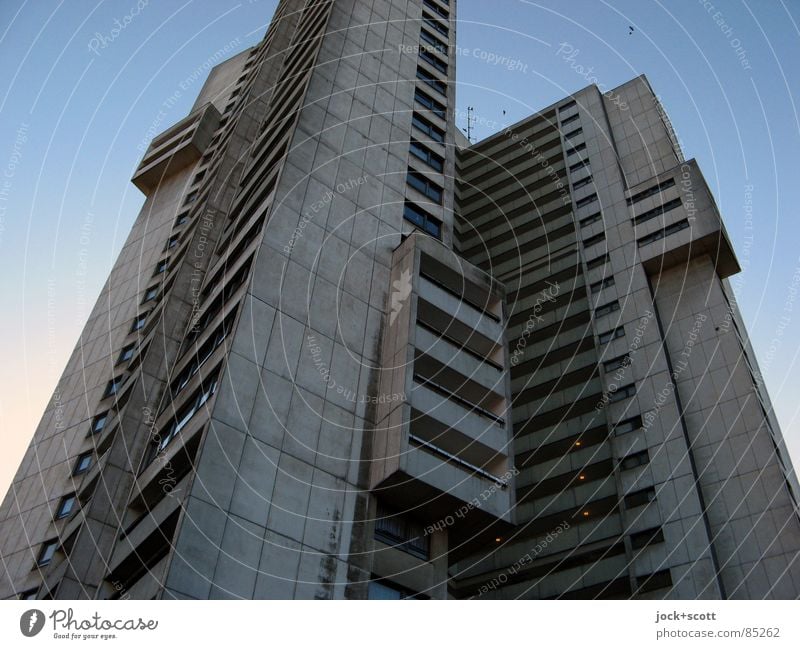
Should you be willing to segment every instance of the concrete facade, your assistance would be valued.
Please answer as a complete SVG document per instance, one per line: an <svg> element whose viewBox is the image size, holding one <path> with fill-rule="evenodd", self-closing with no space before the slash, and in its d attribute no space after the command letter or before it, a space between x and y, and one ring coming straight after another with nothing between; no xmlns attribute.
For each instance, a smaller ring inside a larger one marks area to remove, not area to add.
<svg viewBox="0 0 800 649"><path fill-rule="evenodd" d="M455 0L282 0L262 42L214 68L189 115L153 140L132 180L147 198L0 510L1 597L8 598L317 598L796 597L800 589L797 483L726 278L740 270L713 199L694 161L686 161L645 78L637 78L615 90L613 102L592 86L473 146L455 129Z"/></svg>

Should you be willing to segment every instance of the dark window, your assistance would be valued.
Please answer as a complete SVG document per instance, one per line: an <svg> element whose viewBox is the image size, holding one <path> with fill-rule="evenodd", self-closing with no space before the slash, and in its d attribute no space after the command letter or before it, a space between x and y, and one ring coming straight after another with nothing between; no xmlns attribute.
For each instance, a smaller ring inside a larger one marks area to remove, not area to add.
<svg viewBox="0 0 800 649"><path fill-rule="evenodd" d="M597 201L598 199L597 194L592 194L577 201L576 202L576 207L579 208L583 207Z"/></svg>
<svg viewBox="0 0 800 649"><path fill-rule="evenodd" d="M201 169L195 176L193 182L195 184L199 183L204 177L206 173L206 169Z"/></svg>
<svg viewBox="0 0 800 649"><path fill-rule="evenodd" d="M446 37L449 37L449 31L447 27L436 20L432 17L427 15L423 12L423 22L429 27L433 29L437 32Z"/></svg>
<svg viewBox="0 0 800 649"><path fill-rule="evenodd" d="M624 354L624 355L614 358L604 363L604 368L605 372L612 372L617 369L624 367L628 367L631 363L631 359L628 354Z"/></svg>
<svg viewBox="0 0 800 649"><path fill-rule="evenodd" d="M419 228L437 238L441 238L441 222L416 204L406 201L404 208L404 218Z"/></svg>
<svg viewBox="0 0 800 649"><path fill-rule="evenodd" d="M129 361L133 356L135 350L136 344L132 343L123 348L121 351L117 361L117 364L123 363Z"/></svg>
<svg viewBox="0 0 800 649"><path fill-rule="evenodd" d="M214 394L217 388L217 377L216 376L206 380L204 385L202 385L186 404L180 409L174 419L162 433L156 445L154 456L168 446L169 444L191 420L194 416Z"/></svg>
<svg viewBox="0 0 800 649"><path fill-rule="evenodd" d="M142 300L143 304L153 300L157 297L159 288L158 285L153 285L146 290Z"/></svg>
<svg viewBox="0 0 800 649"><path fill-rule="evenodd" d="M177 234L175 234L170 236L165 245L164 251L166 251L171 249L178 245L180 237L181 236Z"/></svg>
<svg viewBox="0 0 800 649"><path fill-rule="evenodd" d="M651 591L664 588L668 588L672 586L671 574L668 568L645 576L636 577L636 584L639 593Z"/></svg>
<svg viewBox="0 0 800 649"><path fill-rule="evenodd" d="M140 331L144 326L146 322L147 318L147 312L138 315L134 320L131 326L130 332Z"/></svg>
<svg viewBox="0 0 800 649"><path fill-rule="evenodd" d="M578 171L583 168L590 167L590 160L583 160L570 166L569 169L570 172L574 172Z"/></svg>
<svg viewBox="0 0 800 649"><path fill-rule="evenodd" d="M559 112L563 112L575 106L576 106L576 102L577 101L573 100L559 107Z"/></svg>
<svg viewBox="0 0 800 649"><path fill-rule="evenodd" d="M604 232L602 232L587 238L582 241L584 247L587 248L592 246L605 240L606 237Z"/></svg>
<svg viewBox="0 0 800 649"><path fill-rule="evenodd" d="M51 562L59 544L57 539L51 539L51 540L44 542L41 547L37 560L37 566L42 567L47 565Z"/></svg>
<svg viewBox="0 0 800 649"><path fill-rule="evenodd" d="M199 192L198 190L195 190L188 193L184 201L184 205L187 205L193 203L197 199Z"/></svg>
<svg viewBox="0 0 800 649"><path fill-rule="evenodd" d="M159 261L156 266L154 273L154 275L162 274L168 269L169 263L169 258L166 258Z"/></svg>
<svg viewBox="0 0 800 649"><path fill-rule="evenodd" d="M444 96L447 96L447 87L446 83L434 77L422 68L417 68L416 76L430 87L432 88Z"/></svg>
<svg viewBox="0 0 800 649"><path fill-rule="evenodd" d="M578 189L593 183L593 177L590 175L586 177L573 183L573 190Z"/></svg>
<svg viewBox="0 0 800 649"><path fill-rule="evenodd" d="M108 411L99 414L94 417L91 423L89 435L95 435L101 432L104 428L108 418Z"/></svg>
<svg viewBox="0 0 800 649"><path fill-rule="evenodd" d="M34 588L18 593L18 600L36 600L38 592L38 587Z"/></svg>
<svg viewBox="0 0 800 649"><path fill-rule="evenodd" d="M682 202L680 198L677 198L660 205L633 218L634 223L638 225L661 215L672 210L682 206Z"/></svg>
<svg viewBox="0 0 800 649"><path fill-rule="evenodd" d="M447 19L449 18L449 12L444 9L440 7L430 0L423 0L423 5L441 17Z"/></svg>
<svg viewBox="0 0 800 649"><path fill-rule="evenodd" d="M174 225L175 227L179 227L188 221L189 215L189 211L184 211L177 216Z"/></svg>
<svg viewBox="0 0 800 649"><path fill-rule="evenodd" d="M407 516L395 513L379 505L375 523L375 538L393 547L404 551L425 560L429 560L429 538L425 535L424 526Z"/></svg>
<svg viewBox="0 0 800 649"><path fill-rule="evenodd" d="M580 127L576 129L567 133L562 136L566 139L569 139L578 135L582 134L582 128Z"/></svg>
<svg viewBox="0 0 800 649"><path fill-rule="evenodd" d="M636 394L636 388L635 384L629 384L618 389L613 392L609 393L609 401L612 403L620 401L633 396Z"/></svg>
<svg viewBox="0 0 800 649"><path fill-rule="evenodd" d="M637 241L639 247L641 247L654 242L685 229L690 227L688 220L683 220L655 232L642 238Z"/></svg>
<svg viewBox="0 0 800 649"><path fill-rule="evenodd" d="M654 487L648 487L648 488L635 491L624 496L624 503L626 508L632 508L648 504L656 500L656 493Z"/></svg>
<svg viewBox="0 0 800 649"><path fill-rule="evenodd" d="M437 127L424 118L415 113L412 115L412 124L413 126L427 135L433 140L440 143L443 143L445 138L445 132L441 129Z"/></svg>
<svg viewBox="0 0 800 649"><path fill-rule="evenodd" d="M620 308L618 301L613 301L613 302L606 304L595 309L595 317L601 317L609 314L619 310Z"/></svg>
<svg viewBox="0 0 800 649"><path fill-rule="evenodd" d="M419 142L413 139L410 141L410 152L419 159L438 172L443 172L444 166L444 158L435 153Z"/></svg>
<svg viewBox="0 0 800 649"><path fill-rule="evenodd" d="M631 205L653 195L660 193L663 190L675 185L675 179L671 178L654 186L640 192L627 199L628 205Z"/></svg>
<svg viewBox="0 0 800 649"><path fill-rule="evenodd" d="M92 460L92 452L85 452L78 457L74 466L72 475L76 476L86 472L90 468Z"/></svg>
<svg viewBox="0 0 800 649"><path fill-rule="evenodd" d="M598 221L602 220L602 213L599 211L591 215L580 220L580 227L585 227L594 223Z"/></svg>
<svg viewBox="0 0 800 649"><path fill-rule="evenodd" d="M382 579L374 579L369 582L368 595L368 600L397 600L420 599L426 599L426 598L395 583Z"/></svg>
<svg viewBox="0 0 800 649"><path fill-rule="evenodd" d="M446 108L443 104L432 98L421 90L417 89L415 91L415 98L416 102L428 109L440 118L444 120L446 117ZM439 141L443 141L443 139Z"/></svg>
<svg viewBox="0 0 800 649"><path fill-rule="evenodd" d="M624 337L625 334L624 327L618 327L614 329L603 333L599 335L599 343L604 344L621 337Z"/></svg>
<svg viewBox="0 0 800 649"><path fill-rule="evenodd" d="M587 261L587 269L591 270L592 269L602 266L610 260L610 255L611 254L607 253Z"/></svg>
<svg viewBox="0 0 800 649"><path fill-rule="evenodd" d="M414 170L409 170L407 176L407 184L423 194L435 203L442 205L442 197L443 189L422 174Z"/></svg>
<svg viewBox="0 0 800 649"><path fill-rule="evenodd" d="M624 470L628 470L647 464L649 461L649 456L647 450L644 450L627 456L621 460L620 466Z"/></svg>
<svg viewBox="0 0 800 649"><path fill-rule="evenodd" d="M585 143L581 143L569 149L565 152L567 156L578 152L586 149L586 145Z"/></svg>
<svg viewBox="0 0 800 649"><path fill-rule="evenodd" d="M614 429L614 433L618 435L625 434L633 431L642 428L643 422L641 416L637 416L629 418L619 422Z"/></svg>
<svg viewBox="0 0 800 649"><path fill-rule="evenodd" d="M604 289L612 286L615 284L615 280L613 276L603 279L590 285L591 293L597 293Z"/></svg>
<svg viewBox="0 0 800 649"><path fill-rule="evenodd" d="M435 50L445 56L448 56L448 46L435 36L422 28L420 35L421 40L428 44Z"/></svg>
<svg viewBox="0 0 800 649"><path fill-rule="evenodd" d="M122 384L123 380L123 376L118 376L109 381L103 394L103 399L117 394Z"/></svg>
<svg viewBox="0 0 800 649"><path fill-rule="evenodd" d="M172 383L172 389L173 397L177 396L197 373L213 354L216 349L223 343L226 337L230 332L234 318L229 316L196 352L193 359Z"/></svg>
<svg viewBox="0 0 800 649"><path fill-rule="evenodd" d="M657 527L639 532L630 535L631 544L633 549L640 549L656 543L660 543L664 541L663 531L661 527Z"/></svg>
<svg viewBox="0 0 800 649"><path fill-rule="evenodd" d="M447 64L438 59L436 56L426 50L421 50L419 53L419 57L438 71L446 75L448 68Z"/></svg>
<svg viewBox="0 0 800 649"><path fill-rule="evenodd" d="M68 517L74 510L77 503L76 495L73 493L62 497L62 498L56 511L55 519L60 519Z"/></svg>
<svg viewBox="0 0 800 649"><path fill-rule="evenodd" d="M579 114L575 114L575 115L569 117L561 121L561 125L562 129L565 126L575 122L579 120L580 116Z"/></svg>

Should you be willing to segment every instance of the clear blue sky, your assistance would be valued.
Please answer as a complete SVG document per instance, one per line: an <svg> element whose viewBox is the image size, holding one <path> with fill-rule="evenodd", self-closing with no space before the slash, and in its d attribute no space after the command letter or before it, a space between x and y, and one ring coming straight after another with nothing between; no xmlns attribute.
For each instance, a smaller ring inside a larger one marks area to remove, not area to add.
<svg viewBox="0 0 800 649"><path fill-rule="evenodd" d="M162 130L186 114L201 82L183 91L179 85L220 48L243 49L261 38L276 4L275 0L140 2L136 0L53 2L3 0L0 4L0 289L5 318L0 319L3 371L0 375L0 492L4 492L93 303L143 200L129 180L143 152L138 148L150 129ZM460 0L459 48L469 48L458 59L458 107L474 106L478 120L476 135L482 138L588 84L589 76L608 89L644 72L663 102L688 156L697 158L714 192L745 270L733 282L796 466L800 461L800 295L798 233L800 134L797 111L800 100L800 1L736 2L685 0L663 3L644 0L588 1ZM746 186L752 186L752 216L745 210ZM487 55L506 58L507 66L489 62Z"/></svg>

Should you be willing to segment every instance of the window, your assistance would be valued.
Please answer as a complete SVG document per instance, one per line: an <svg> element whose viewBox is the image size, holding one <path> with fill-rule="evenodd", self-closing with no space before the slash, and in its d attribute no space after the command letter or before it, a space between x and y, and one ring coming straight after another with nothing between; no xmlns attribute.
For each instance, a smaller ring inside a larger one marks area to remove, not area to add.
<svg viewBox="0 0 800 649"><path fill-rule="evenodd" d="M123 348L121 351L116 364L120 364L129 361L133 356L135 350L136 344L132 343Z"/></svg>
<svg viewBox="0 0 800 649"><path fill-rule="evenodd" d="M449 13L444 9L440 7L430 0L423 0L424 6L432 11L442 18L447 19L449 18Z"/></svg>
<svg viewBox="0 0 800 649"><path fill-rule="evenodd" d="M108 411L99 414L94 417L91 423L89 434L91 436L95 435L101 432L104 428L108 418Z"/></svg>
<svg viewBox="0 0 800 649"><path fill-rule="evenodd" d="M427 15L423 11L423 21L426 25L445 37L449 37L449 32L448 28L440 23L432 17Z"/></svg>
<svg viewBox="0 0 800 649"><path fill-rule="evenodd" d="M590 160L582 160L570 166L569 169L570 172L575 172L590 165Z"/></svg>
<svg viewBox="0 0 800 649"><path fill-rule="evenodd" d="M74 510L77 503L76 495L73 493L62 497L56 512L55 516L56 520L68 517Z"/></svg>
<svg viewBox="0 0 800 649"><path fill-rule="evenodd" d="M74 466L72 475L75 476L85 473L90 468L92 460L92 452L85 452L78 457Z"/></svg>
<svg viewBox="0 0 800 649"><path fill-rule="evenodd" d="M217 377L209 379L204 386L203 384L200 388L190 400L178 413L159 440L156 447L156 453L163 451L169 444L181 431L189 422L193 417L214 394L217 388Z"/></svg>
<svg viewBox="0 0 800 649"><path fill-rule="evenodd" d="M619 310L621 308L617 300L599 307L595 311L595 317L601 317L609 314Z"/></svg>
<svg viewBox="0 0 800 649"><path fill-rule="evenodd" d="M662 204L635 217L634 216L633 222L638 225L679 207L682 206L682 200L679 197Z"/></svg>
<svg viewBox="0 0 800 649"><path fill-rule="evenodd" d="M583 128L579 127L578 128L563 135L564 139L569 139L578 135L582 134L582 129Z"/></svg>
<svg viewBox="0 0 800 649"><path fill-rule="evenodd" d="M198 190L195 190L190 192L186 196L185 200L184 201L184 205L187 205L193 203L197 199L199 192Z"/></svg>
<svg viewBox="0 0 800 649"><path fill-rule="evenodd" d="M421 29L420 36L421 40L428 44L435 50L445 56L448 56L448 46L435 36L424 29Z"/></svg>
<svg viewBox="0 0 800 649"><path fill-rule="evenodd" d="M660 193L663 190L675 185L675 178L671 178L636 194L627 199L628 206L631 205L653 195Z"/></svg>
<svg viewBox="0 0 800 649"><path fill-rule="evenodd" d="M640 576L636 576L636 584L639 593L652 591L663 588L668 588L672 586L671 574L669 569L665 569L648 575Z"/></svg>
<svg viewBox="0 0 800 649"><path fill-rule="evenodd" d="M146 289L142 301L143 304L149 302L153 300L157 297L159 288L158 285L154 285Z"/></svg>
<svg viewBox="0 0 800 649"><path fill-rule="evenodd" d="M565 152L567 156L571 155L578 152L586 149L586 145L585 143L581 143L569 149Z"/></svg>
<svg viewBox="0 0 800 649"><path fill-rule="evenodd" d="M429 86L444 96L447 96L447 88L446 83L434 77L422 68L417 68L417 72L416 74L417 78L423 81Z"/></svg>
<svg viewBox="0 0 800 649"><path fill-rule="evenodd" d="M641 247L654 242L685 229L690 227L688 220L683 220L655 232L642 238L637 241L638 246Z"/></svg>
<svg viewBox="0 0 800 649"><path fill-rule="evenodd" d="M656 491L652 486L645 489L635 491L625 495L624 500L625 507L628 509L648 504L656 500Z"/></svg>
<svg viewBox="0 0 800 649"><path fill-rule="evenodd" d="M618 327L614 329L603 333L599 335L599 343L604 344L616 339L624 336L625 332L623 327Z"/></svg>
<svg viewBox="0 0 800 649"><path fill-rule="evenodd" d="M160 260L156 266L154 273L154 276L164 273L167 269L169 264L169 257L164 259Z"/></svg>
<svg viewBox="0 0 800 649"><path fill-rule="evenodd" d="M116 377L109 381L103 394L103 399L117 394L121 386L123 381L123 377L121 376Z"/></svg>
<svg viewBox="0 0 800 649"><path fill-rule="evenodd" d="M414 170L409 170L407 176L407 184L423 194L432 201L438 204L442 205L442 196L443 192L442 188L437 185L432 181L420 173Z"/></svg>
<svg viewBox="0 0 800 649"><path fill-rule="evenodd" d="M406 201L404 208L404 218L422 230L435 237L441 238L441 222L416 204Z"/></svg>
<svg viewBox="0 0 800 649"><path fill-rule="evenodd" d="M51 540L44 542L41 547L37 560L37 567L43 567L50 564L58 547L58 539L51 539Z"/></svg>
<svg viewBox="0 0 800 649"><path fill-rule="evenodd" d="M189 213L188 211L184 211L177 216L173 227L178 227L182 225L188 221Z"/></svg>
<svg viewBox="0 0 800 649"><path fill-rule="evenodd" d="M416 113L414 113L412 117L412 125L419 130L427 135L433 140L440 143L443 143L445 138L445 132L428 121Z"/></svg>
<svg viewBox="0 0 800 649"><path fill-rule="evenodd" d="M586 248L590 247L605 240L605 234L606 233L602 232L587 238L583 240L583 246Z"/></svg>
<svg viewBox="0 0 800 649"><path fill-rule="evenodd" d="M410 152L419 159L438 172L443 172L444 166L444 158L430 150L419 142L411 138L410 147Z"/></svg>
<svg viewBox="0 0 800 649"><path fill-rule="evenodd" d="M625 399L636 395L636 388L635 384L629 384L618 389L613 392L609 393L609 400L611 403L618 402Z"/></svg>
<svg viewBox="0 0 800 649"><path fill-rule="evenodd" d="M580 227L582 228L592 224L598 221L602 220L602 213L599 211L591 215L580 220Z"/></svg>
<svg viewBox="0 0 800 649"><path fill-rule="evenodd" d="M575 106L576 106L576 102L577 101L573 100L559 107L559 112L564 112Z"/></svg>
<svg viewBox="0 0 800 649"><path fill-rule="evenodd" d="M604 289L612 286L615 284L615 280L613 276L611 276L590 285L591 294L597 293Z"/></svg>
<svg viewBox="0 0 800 649"><path fill-rule="evenodd" d="M578 113L574 115L569 117L561 121L561 125L562 129L565 126L578 121L580 117ZM571 106L569 105L561 109L562 110ZM575 105L573 101L572 105Z"/></svg>
<svg viewBox="0 0 800 649"><path fill-rule="evenodd" d="M580 200L576 201L576 207L581 208L594 202L598 200L597 194L592 194L587 196Z"/></svg>
<svg viewBox="0 0 800 649"><path fill-rule="evenodd" d="M573 183L573 190L575 190L593 183L593 177L590 175L586 177Z"/></svg>
<svg viewBox="0 0 800 649"><path fill-rule="evenodd" d="M624 355L614 358L604 363L604 368L605 372L612 372L617 369L627 367L631 364L631 359L628 354L624 354Z"/></svg>
<svg viewBox="0 0 800 649"><path fill-rule="evenodd" d="M647 450L645 450L631 454L622 459L620 465L623 470L627 470L642 466L649 462L649 456Z"/></svg>
<svg viewBox="0 0 800 649"><path fill-rule="evenodd" d="M146 322L147 318L147 312L138 315L134 320L131 327L130 331L131 333L137 331L141 330L144 326Z"/></svg>
<svg viewBox="0 0 800 649"><path fill-rule="evenodd" d="M212 356L214 352L224 341L231 328L234 318L230 316L217 329L209 339L197 350L194 358L190 364L179 374L178 378L174 381L172 390L173 396L177 396L202 367L208 359Z"/></svg>
<svg viewBox="0 0 800 649"><path fill-rule="evenodd" d="M426 50L421 50L419 53L419 57L438 71L446 75L448 68L447 64L439 60L437 57Z"/></svg>
<svg viewBox="0 0 800 649"><path fill-rule="evenodd" d="M18 600L36 600L38 592L38 587L34 588L18 593Z"/></svg>
<svg viewBox="0 0 800 649"><path fill-rule="evenodd" d="M165 245L164 250L166 251L171 249L178 245L180 237L181 236L177 234L175 234L170 236Z"/></svg>
<svg viewBox="0 0 800 649"><path fill-rule="evenodd" d="M425 599L415 593L392 582L382 580L373 580L369 582L368 595L368 600L394 600L417 599Z"/></svg>
<svg viewBox="0 0 800 649"><path fill-rule="evenodd" d="M633 549L639 549L644 548L652 544L663 542L664 538L662 527L657 527L635 533L630 536L631 544Z"/></svg>
<svg viewBox="0 0 800 649"><path fill-rule="evenodd" d="M429 560L429 539L425 534L424 527L409 517L392 512L379 504L376 516L375 527L375 539L401 550L425 560Z"/></svg>
<svg viewBox="0 0 800 649"><path fill-rule="evenodd" d="M415 93L415 101L421 105L428 109L440 118L444 120L446 117L446 108L445 106L422 91L416 88Z"/></svg>
<svg viewBox="0 0 800 649"><path fill-rule="evenodd" d="M602 266L610 260L610 255L611 254L607 253L600 256L587 261L587 269L591 270Z"/></svg>
<svg viewBox="0 0 800 649"><path fill-rule="evenodd" d="M614 427L614 433L618 435L630 433L643 427L643 422L641 416L637 416L621 421Z"/></svg>
<svg viewBox="0 0 800 649"><path fill-rule="evenodd" d="M206 169L201 169L195 176L193 182L195 184L199 183L204 177L206 173Z"/></svg>

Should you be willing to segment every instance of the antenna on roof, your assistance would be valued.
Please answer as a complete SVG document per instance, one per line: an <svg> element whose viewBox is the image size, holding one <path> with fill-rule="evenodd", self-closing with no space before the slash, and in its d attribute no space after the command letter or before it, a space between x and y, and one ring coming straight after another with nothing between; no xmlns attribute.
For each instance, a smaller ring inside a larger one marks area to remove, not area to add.
<svg viewBox="0 0 800 649"><path fill-rule="evenodd" d="M474 107L470 106L467 109L467 125L466 132L467 138L470 143L473 143L472 131L473 125L475 118L473 114L474 112Z"/></svg>

